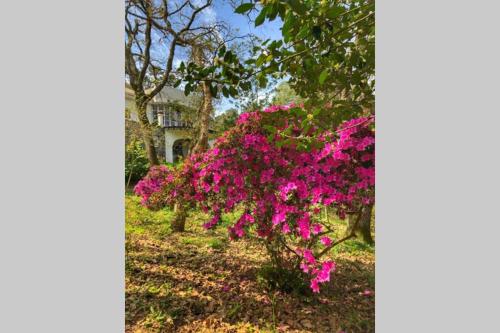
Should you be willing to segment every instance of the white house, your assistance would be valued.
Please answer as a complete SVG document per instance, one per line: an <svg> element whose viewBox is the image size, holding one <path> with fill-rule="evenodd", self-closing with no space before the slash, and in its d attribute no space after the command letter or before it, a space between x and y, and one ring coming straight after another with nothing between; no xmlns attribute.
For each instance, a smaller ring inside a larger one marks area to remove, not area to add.
<svg viewBox="0 0 500 333"><path fill-rule="evenodd" d="M192 95L186 97L183 91L170 87L164 87L161 92L154 97L147 107L147 113L150 123L156 123L158 126L160 137L164 138L163 142L157 142L156 148L159 155L165 158L166 162L173 163L179 159L187 156L189 145L189 130L192 124L184 119L182 112L177 109L174 105L181 105L187 108L197 109L196 102L196 96ZM125 85L125 106L127 111L127 119L133 121L138 122L137 112L135 110L134 98L135 94L128 84ZM214 140L209 140L209 145L213 146Z"/></svg>

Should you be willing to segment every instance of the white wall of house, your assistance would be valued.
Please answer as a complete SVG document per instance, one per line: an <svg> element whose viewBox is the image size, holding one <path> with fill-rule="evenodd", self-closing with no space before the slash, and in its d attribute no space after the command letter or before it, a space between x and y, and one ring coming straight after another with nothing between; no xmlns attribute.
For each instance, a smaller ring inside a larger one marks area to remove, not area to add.
<svg viewBox="0 0 500 333"><path fill-rule="evenodd" d="M174 144L176 140L189 138L188 132L184 130L165 130L165 157L167 162L172 163L174 162L173 147Z"/></svg>
<svg viewBox="0 0 500 333"><path fill-rule="evenodd" d="M165 129L165 157L167 162L172 163L174 162L173 148L174 144L177 140L184 139L189 139L189 134L187 131L183 130L171 130ZM214 147L213 146L215 142L215 139L209 139L208 143L210 147Z"/></svg>

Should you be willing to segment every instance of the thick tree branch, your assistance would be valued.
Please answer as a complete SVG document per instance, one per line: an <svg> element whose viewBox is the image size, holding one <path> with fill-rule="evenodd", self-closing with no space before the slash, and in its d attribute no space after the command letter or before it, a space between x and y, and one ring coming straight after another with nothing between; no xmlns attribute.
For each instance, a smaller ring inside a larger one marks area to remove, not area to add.
<svg viewBox="0 0 500 333"><path fill-rule="evenodd" d="M316 256L317 259L321 258L324 255L330 250L334 247L341 243L346 241L356 236L355 233L356 228L360 221L362 216L362 210L360 209L358 213L358 215L354 224L352 230L349 234L337 241L333 243L329 246L324 249Z"/></svg>

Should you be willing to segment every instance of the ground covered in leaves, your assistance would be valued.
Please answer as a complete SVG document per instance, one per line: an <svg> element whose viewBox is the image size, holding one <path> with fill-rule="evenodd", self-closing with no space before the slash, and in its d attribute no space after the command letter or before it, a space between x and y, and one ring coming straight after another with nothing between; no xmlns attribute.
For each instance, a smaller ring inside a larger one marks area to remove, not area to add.
<svg viewBox="0 0 500 333"><path fill-rule="evenodd" d="M223 226L211 231L202 230L201 225L208 217L200 213L192 213L187 222L186 233L171 233L168 225L173 213L168 211L152 212L140 206L138 197L126 195L126 332L340 332L374 332L374 268L374 248L356 240L347 241L332 250L331 256L337 263L337 271L333 274L331 284L323 285L319 295L305 296L268 291L259 277L259 269L267 260L266 255L258 241L250 239L234 242L228 240L226 230ZM340 235L345 227L342 221L334 221ZM226 222L233 217L225 216Z"/></svg>

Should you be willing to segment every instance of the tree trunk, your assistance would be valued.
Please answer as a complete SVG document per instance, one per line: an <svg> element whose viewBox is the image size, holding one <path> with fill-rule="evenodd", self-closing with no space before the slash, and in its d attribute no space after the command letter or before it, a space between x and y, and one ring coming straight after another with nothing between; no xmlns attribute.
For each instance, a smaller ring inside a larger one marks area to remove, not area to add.
<svg viewBox="0 0 500 333"><path fill-rule="evenodd" d="M203 102L199 111L199 130L197 139L195 144L192 150L193 153L199 153L204 151L208 149L208 139L209 129L210 115L212 114L213 108L212 102L213 98L212 93L210 89L210 82L204 81L202 82ZM194 61L199 65L204 65L203 51L202 46L197 45L193 45L192 49Z"/></svg>
<svg viewBox="0 0 500 333"><path fill-rule="evenodd" d="M361 217L357 226L355 223L357 216L353 214L354 215L349 215L348 222L348 226L346 232L346 236L353 232L358 236L362 237L363 241L368 244L372 245L374 243L373 239L371 235L371 217L373 209L373 204L369 204L371 205L363 206L361 212L360 211Z"/></svg>
<svg viewBox="0 0 500 333"><path fill-rule="evenodd" d="M179 204L175 204L174 207L174 212L175 216L171 224L172 230L174 232L181 232L185 231L185 223L187 215L187 211L186 210L183 206Z"/></svg>
<svg viewBox="0 0 500 333"><path fill-rule="evenodd" d="M138 117L140 121L141 125L141 131L145 145L148 158L150 166L159 165L159 162L154 144L154 141L152 127L147 116L147 109L145 104L137 106L138 113Z"/></svg>

